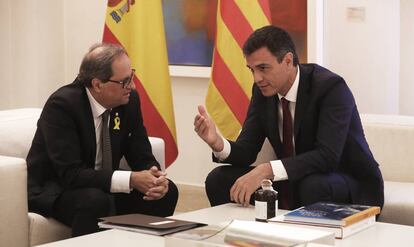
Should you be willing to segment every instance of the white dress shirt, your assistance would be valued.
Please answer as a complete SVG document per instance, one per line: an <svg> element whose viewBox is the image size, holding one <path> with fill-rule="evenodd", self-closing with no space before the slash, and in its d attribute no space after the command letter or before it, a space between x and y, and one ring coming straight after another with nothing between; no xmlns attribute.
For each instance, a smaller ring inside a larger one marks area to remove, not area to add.
<svg viewBox="0 0 414 247"><path fill-rule="evenodd" d="M101 134L102 128L102 115L107 109L97 102L90 92L88 87L86 89L87 95L90 103L93 117L94 121L96 141L96 149L95 166L95 170L99 170L102 169L102 149L100 148L102 144L102 138ZM131 190L130 185L130 181L131 171L124 171L118 170L113 173L111 180L110 192L115 193L123 192L124 193L129 193ZM108 126L111 120L109 117Z"/></svg>
<svg viewBox="0 0 414 247"><path fill-rule="evenodd" d="M292 117L292 124L294 127L294 116L297 98L298 84L299 84L300 74L299 66L297 66L297 74L294 81L293 85L285 96L278 94L279 101L284 96L289 102L289 109L291 113ZM272 160L270 162L274 176L273 181L287 180L289 178L281 160ZM226 159L229 155L231 151L231 145L226 139L222 137L224 145L223 151L218 152L213 152L214 156L221 161ZM283 143L283 116L282 105L278 103L278 127L279 131L280 139ZM293 135L293 145L295 148L295 141Z"/></svg>

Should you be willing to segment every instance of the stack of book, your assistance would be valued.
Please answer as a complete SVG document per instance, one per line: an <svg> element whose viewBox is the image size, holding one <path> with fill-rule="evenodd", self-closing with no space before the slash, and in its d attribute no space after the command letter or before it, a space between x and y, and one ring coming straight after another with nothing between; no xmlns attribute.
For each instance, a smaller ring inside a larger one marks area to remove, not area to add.
<svg viewBox="0 0 414 247"><path fill-rule="evenodd" d="M306 229L293 226L278 225L252 221L234 220L230 222L225 222L215 225L210 225L173 234L165 237L165 247L174 247L178 246L183 247L203 246L208 247L212 246L216 247L227 246L259 246L274 247L297 246L311 246L310 243L323 246L334 244L334 234L330 232L322 231L311 229Z"/></svg>
<svg viewBox="0 0 414 247"><path fill-rule="evenodd" d="M376 217L380 212L380 208L375 206L370 206L351 204L340 204L334 203L321 202L302 207L292 211L284 215L278 216L269 220L269 222L274 222L300 226L304 227L333 232L336 238L342 239L367 228L373 225L376 221Z"/></svg>

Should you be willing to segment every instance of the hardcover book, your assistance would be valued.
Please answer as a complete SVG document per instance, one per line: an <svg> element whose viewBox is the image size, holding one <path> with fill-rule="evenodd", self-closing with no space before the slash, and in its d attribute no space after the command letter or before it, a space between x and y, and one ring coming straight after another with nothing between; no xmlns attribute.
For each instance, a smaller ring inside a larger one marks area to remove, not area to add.
<svg viewBox="0 0 414 247"><path fill-rule="evenodd" d="M315 224L320 224L338 226L347 226L353 224L362 220L376 215L380 213L380 207L372 206L361 205L351 204L344 204L321 202L319 202L314 204L302 207L292 211L284 215L284 221L290 222L303 223L303 222Z"/></svg>
<svg viewBox="0 0 414 247"><path fill-rule="evenodd" d="M212 246L216 247L220 246L262 246L271 247L302 246L311 243L327 245L334 245L334 234L329 232L310 229L301 228L294 226L289 226L250 221L234 220L230 222L224 222L218 225L211 225L177 233L165 237L165 247L171 247L179 246L181 247L204 246L208 247Z"/></svg>
<svg viewBox="0 0 414 247"><path fill-rule="evenodd" d="M141 214L128 214L126 215L122 215L99 218L104 221L98 223L99 228L118 229L132 231L148 234L162 236L168 234L206 225L200 223L180 220L168 218L153 216Z"/></svg>
<svg viewBox="0 0 414 247"><path fill-rule="evenodd" d="M279 224L292 225L299 227L310 228L318 230L331 232L335 234L335 238L342 239L352 235L370 227L374 225L376 221L375 216L372 216L350 225L346 226L339 226L320 224L315 224L304 222L296 222L284 221L284 214L276 217L269 219L269 222L275 223Z"/></svg>

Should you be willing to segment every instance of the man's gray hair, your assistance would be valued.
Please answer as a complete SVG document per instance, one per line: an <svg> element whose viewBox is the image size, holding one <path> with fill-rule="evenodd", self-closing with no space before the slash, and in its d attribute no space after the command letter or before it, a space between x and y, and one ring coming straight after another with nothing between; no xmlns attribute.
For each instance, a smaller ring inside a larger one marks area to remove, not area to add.
<svg viewBox="0 0 414 247"><path fill-rule="evenodd" d="M113 74L112 67L113 62L120 56L127 53L121 46L113 44L103 43L98 43L91 46L88 52L83 59L79 70L78 79L83 82L86 87L91 87L92 79L96 78L104 82L112 77Z"/></svg>

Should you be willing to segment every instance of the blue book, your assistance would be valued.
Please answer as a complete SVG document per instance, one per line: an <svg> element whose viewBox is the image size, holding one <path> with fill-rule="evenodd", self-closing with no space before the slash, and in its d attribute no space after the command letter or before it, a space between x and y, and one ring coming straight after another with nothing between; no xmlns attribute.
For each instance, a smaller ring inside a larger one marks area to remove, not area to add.
<svg viewBox="0 0 414 247"><path fill-rule="evenodd" d="M350 225L380 213L380 207L375 206L371 206L351 204L343 204L323 202L319 202L314 204L302 207L292 211L284 215L284 221L302 223L307 222L305 223L320 224L338 226L345 226Z"/></svg>

